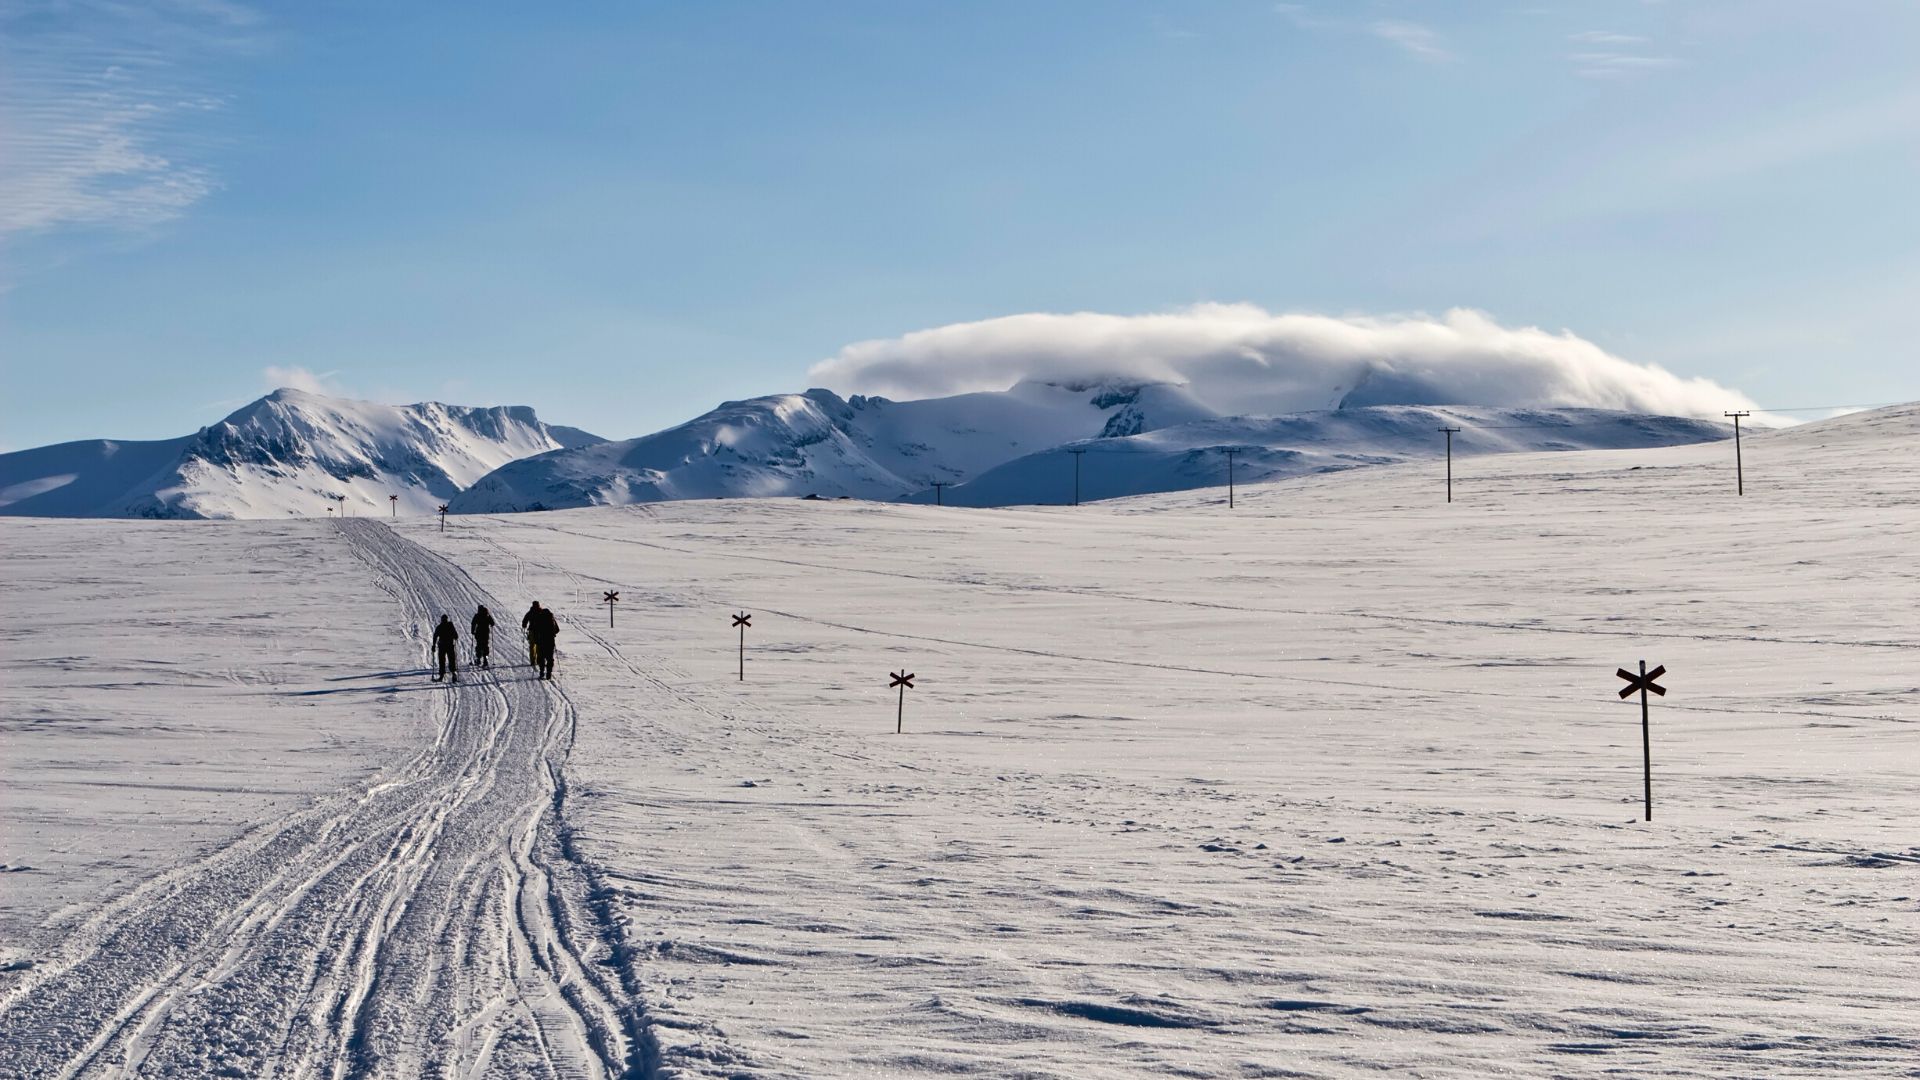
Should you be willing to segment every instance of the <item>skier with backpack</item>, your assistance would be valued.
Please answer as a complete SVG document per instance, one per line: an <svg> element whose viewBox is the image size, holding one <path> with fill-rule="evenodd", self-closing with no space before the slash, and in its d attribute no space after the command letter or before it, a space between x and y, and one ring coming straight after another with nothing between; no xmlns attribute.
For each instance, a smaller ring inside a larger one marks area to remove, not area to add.
<svg viewBox="0 0 1920 1080"><path fill-rule="evenodd" d="M432 680L438 682L451 675L451 681L457 682L457 657L456 646L458 639L457 630L447 615L443 614L432 635L432 642L437 662L437 670Z"/></svg>
<svg viewBox="0 0 1920 1080"><path fill-rule="evenodd" d="M494 620L486 606L481 604L469 623L474 639L474 666L481 668L489 668L490 638Z"/></svg>
<svg viewBox="0 0 1920 1080"><path fill-rule="evenodd" d="M539 657L538 664L541 680L552 680L555 660L555 645L559 628L557 618L551 609L541 608L529 627L530 638L536 647Z"/></svg>
<svg viewBox="0 0 1920 1080"><path fill-rule="evenodd" d="M520 622L528 641L529 664L537 668L540 663L539 649L535 627L542 615L542 607L537 600L532 602L530 607Z"/></svg>

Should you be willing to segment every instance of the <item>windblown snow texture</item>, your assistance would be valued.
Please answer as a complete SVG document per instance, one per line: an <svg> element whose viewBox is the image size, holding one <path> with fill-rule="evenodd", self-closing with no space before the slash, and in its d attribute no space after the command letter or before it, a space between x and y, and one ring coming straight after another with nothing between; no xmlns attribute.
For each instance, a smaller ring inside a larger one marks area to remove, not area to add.
<svg viewBox="0 0 1920 1080"><path fill-rule="evenodd" d="M282 388L189 437L139 442L88 440L0 455L0 514L66 517L240 518L321 515L343 495L348 515L388 514L390 495L400 495L399 511L429 513L475 479L513 459L596 443L599 438L576 429L546 425L527 407L473 408L430 403L393 407Z"/></svg>
<svg viewBox="0 0 1920 1080"><path fill-rule="evenodd" d="M948 484L947 500L959 505L990 506L1059 503L1072 499L1071 449L1088 450L1082 498L1096 499L1224 484L1224 448L1239 448L1249 481L1444 453L1441 425L1470 428L1455 443L1460 454L1528 450L1659 446L1716 439L1731 433L1723 424L1590 409L1432 409L1404 406L1360 407L1277 418L1220 416L1177 385L1024 383L1010 390L899 402L856 396L845 400L824 389L731 402L683 426L645 437L515 462L483 478L451 503L456 512L504 512L726 497L808 496L933 501L932 484Z"/></svg>

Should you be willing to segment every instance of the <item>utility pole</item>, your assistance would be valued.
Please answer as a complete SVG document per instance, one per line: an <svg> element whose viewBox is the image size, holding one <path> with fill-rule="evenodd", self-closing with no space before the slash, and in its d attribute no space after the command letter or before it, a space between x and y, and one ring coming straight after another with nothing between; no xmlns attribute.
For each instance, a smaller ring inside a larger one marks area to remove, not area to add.
<svg viewBox="0 0 1920 1080"><path fill-rule="evenodd" d="M1228 459L1229 471L1229 509L1234 508L1234 463L1235 455L1240 451L1236 448L1229 448L1224 451Z"/></svg>
<svg viewBox="0 0 1920 1080"><path fill-rule="evenodd" d="M1081 459L1086 453L1086 449L1071 449L1067 451L1074 457L1074 490L1073 505L1077 507L1080 503L1080 483Z"/></svg>
<svg viewBox="0 0 1920 1080"><path fill-rule="evenodd" d="M942 493L945 486L951 486L951 482L943 482L935 481L931 486L936 490L936 506L943 505Z"/></svg>
<svg viewBox="0 0 1920 1080"><path fill-rule="evenodd" d="M1737 494L1743 496L1744 491L1743 468L1740 437L1740 419L1751 415L1750 411L1732 411L1722 414L1733 419L1735 431Z"/></svg>
<svg viewBox="0 0 1920 1080"><path fill-rule="evenodd" d="M1452 482L1451 453L1452 435L1459 432L1459 428L1442 426L1439 430L1446 434L1446 501L1450 504L1452 500L1451 486Z"/></svg>

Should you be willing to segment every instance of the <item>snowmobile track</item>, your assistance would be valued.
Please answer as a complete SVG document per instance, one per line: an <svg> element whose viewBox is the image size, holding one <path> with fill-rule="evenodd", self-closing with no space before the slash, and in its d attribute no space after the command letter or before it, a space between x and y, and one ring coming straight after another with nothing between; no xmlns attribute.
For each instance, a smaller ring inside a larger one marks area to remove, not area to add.
<svg viewBox="0 0 1920 1080"><path fill-rule="evenodd" d="M63 962L49 964L0 1005L0 1078L195 1077L461 1078L542 1077L558 1080L630 1080L650 1074L653 1054L622 942L593 869L579 857L564 819L567 790L561 773L575 724L575 709L557 685L533 680L522 665L472 672L438 698L436 740L357 790L337 794L159 879L91 917ZM505 610L458 568L370 520L344 520L335 527L394 597L415 640L442 613L460 617L480 603Z"/></svg>

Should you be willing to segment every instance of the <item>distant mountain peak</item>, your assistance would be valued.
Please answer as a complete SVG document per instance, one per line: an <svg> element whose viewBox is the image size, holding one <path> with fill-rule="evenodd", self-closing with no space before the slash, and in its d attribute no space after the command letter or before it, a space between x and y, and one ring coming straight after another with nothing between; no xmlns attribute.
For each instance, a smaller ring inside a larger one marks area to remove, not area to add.
<svg viewBox="0 0 1920 1080"><path fill-rule="evenodd" d="M388 511L390 495L400 495L399 509L427 513L485 474L515 459L601 442L587 432L545 425L528 406L467 407L431 402L397 406L334 397L283 386L191 435L149 442L87 441L0 455L0 513L57 516L229 518L320 514L344 495L348 512Z"/></svg>

